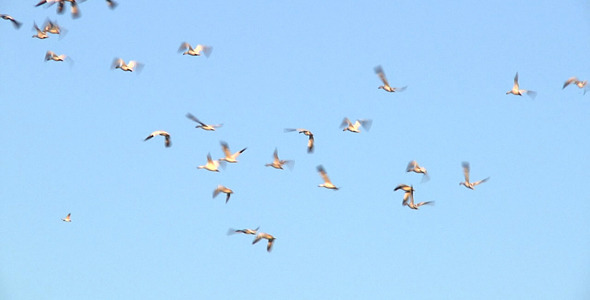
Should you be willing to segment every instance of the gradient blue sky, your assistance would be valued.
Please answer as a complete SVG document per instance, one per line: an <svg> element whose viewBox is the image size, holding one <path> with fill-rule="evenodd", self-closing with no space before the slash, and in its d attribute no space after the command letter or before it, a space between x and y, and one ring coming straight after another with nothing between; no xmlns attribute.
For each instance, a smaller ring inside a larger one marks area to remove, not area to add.
<svg viewBox="0 0 590 300"><path fill-rule="evenodd" d="M73 20L69 14L57 15L54 7L34 7L35 1L1 1L0 11L25 23L19 31L1 19L0 118L4 141L0 151L0 299L590 299L590 198L588 194L590 97L574 86L562 90L563 81L572 76L590 80L590 4L586 1L423 1L174 1L163 4L120 0L117 9L109 10L103 0L80 2L81 18ZM222 157L219 141L227 141L234 152L248 146L238 162L217 173L197 169L209 152L216 158ZM262 243L251 246L252 236L226 235L228 228L257 228L278 237L270 254ZM31 39L33 21L41 25L48 16L69 31L63 38ZM416 211L401 206L402 194L392 190L399 183L414 184L416 201L437 201ZM214 46L211 57L188 57L175 52L183 41ZM338 128L343 117L373 119L371 131L354 134ZM146 65L139 75L109 69L114 57L138 60ZM461 161L470 161L472 179L492 178L472 191L457 184L463 180ZM372 68L382 65L392 86L409 86L404 93L384 93ZM304 135L282 132L289 127L310 129L316 136L316 153L307 154ZM522 88L538 91L536 99L506 95L518 70ZM266 168L276 147L281 158L295 160L293 171ZM406 163L414 159L429 170L431 181L420 183L421 175L405 172ZM184 116L188 111L207 123L224 123L217 132L202 131ZM322 163L339 192L316 187L322 180L314 168ZM219 183L236 191L228 204L210 195ZM173 147L165 148L161 137L144 142L145 136L158 129L170 131ZM43 61L46 50L69 55L74 64ZM59 221L71 211L72 223Z"/></svg>

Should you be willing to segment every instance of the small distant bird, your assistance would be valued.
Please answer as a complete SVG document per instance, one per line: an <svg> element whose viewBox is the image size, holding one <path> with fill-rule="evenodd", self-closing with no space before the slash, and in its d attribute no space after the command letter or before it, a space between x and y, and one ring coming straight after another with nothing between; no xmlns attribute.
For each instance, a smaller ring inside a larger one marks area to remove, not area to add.
<svg viewBox="0 0 590 300"><path fill-rule="evenodd" d="M475 186L487 181L490 178L488 177L479 181L471 183L469 179L470 167L469 163L467 162L463 162L462 165L464 173L465 180L464 182L460 182L459 185L463 185L467 188L474 190L474 188Z"/></svg>
<svg viewBox="0 0 590 300"><path fill-rule="evenodd" d="M385 74L381 66L376 66L374 69L375 72L379 77L383 83L383 85L378 87L378 89L382 89L388 92L400 92L404 91L407 87L406 86L399 88L391 87L388 82L386 78Z"/></svg>
<svg viewBox="0 0 590 300"><path fill-rule="evenodd" d="M330 180L325 170L322 165L318 165L317 167L317 171L319 172L321 176L324 181L324 183L318 185L318 187L323 187L329 189L336 190L340 189L334 185Z"/></svg>
<svg viewBox="0 0 590 300"><path fill-rule="evenodd" d="M33 38L44 39L48 38L49 37L47 33L44 31L40 30L38 26L37 26L35 22L34 25L33 29L36 30L36 34L32 36Z"/></svg>
<svg viewBox="0 0 590 300"><path fill-rule="evenodd" d="M48 3L49 5L50 6L56 3L58 3L57 12L58 14L62 14L64 10L65 4L65 2L70 2L71 8L72 17L77 19L80 15L78 7L76 0L41 0L40 2L35 5L35 7Z"/></svg>
<svg viewBox="0 0 590 300"><path fill-rule="evenodd" d="M51 51L47 51L45 57L45 61L53 60L56 61L63 61L68 57L64 54L58 55Z"/></svg>
<svg viewBox="0 0 590 300"><path fill-rule="evenodd" d="M62 32L62 28L56 23L58 22L53 22L49 20L46 20L45 24L42 26L44 27L43 31L46 33L57 34L61 34Z"/></svg>
<svg viewBox="0 0 590 300"><path fill-rule="evenodd" d="M258 230L260 227L255 228L257 229L238 229L238 230L231 228L228 231L228 235L231 234L240 233L247 234L256 235Z"/></svg>
<svg viewBox="0 0 590 300"><path fill-rule="evenodd" d="M110 9L114 9L117 5L117 2L110 0L106 0L107 4Z"/></svg>
<svg viewBox="0 0 590 300"><path fill-rule="evenodd" d="M171 145L170 136L168 132L162 130L158 130L153 132L143 140L146 141L158 135L164 136L165 138L165 145L166 147L170 147Z"/></svg>
<svg viewBox="0 0 590 300"><path fill-rule="evenodd" d="M115 69L119 68L123 71L133 72L137 70L139 72L142 68L143 66L144 65L136 61L131 60L126 64L124 60L120 58L115 58L112 63L111 68Z"/></svg>
<svg viewBox="0 0 590 300"><path fill-rule="evenodd" d="M434 201L430 201L420 202L416 204L415 205L414 200L413 193L411 193L409 198L410 198L409 204L408 202L403 203L403 205L407 205L410 208L416 210L418 210L420 206L425 205L430 205L434 204Z"/></svg>
<svg viewBox="0 0 590 300"><path fill-rule="evenodd" d="M0 18L11 21L14 27L18 29L21 27L22 23L15 20L12 16L5 14L0 14Z"/></svg>
<svg viewBox="0 0 590 300"><path fill-rule="evenodd" d="M407 173L408 172L422 173L424 177L423 179L426 180L429 178L426 168L419 166L417 162L414 160L410 162L409 163L406 169Z"/></svg>
<svg viewBox="0 0 590 300"><path fill-rule="evenodd" d="M212 51L212 47L199 44L194 48L192 48L190 44L186 42L183 42L179 48L178 52L183 52L183 55L199 56L204 53L206 57L209 57Z"/></svg>
<svg viewBox="0 0 590 300"><path fill-rule="evenodd" d="M285 132L289 132L298 131L299 133L303 133L304 135L309 137L308 140L307 151L308 153L312 153L314 148L314 136L312 132L306 129L300 128L295 129L293 128L287 128L286 127Z"/></svg>
<svg viewBox="0 0 590 300"><path fill-rule="evenodd" d="M269 166L278 169L283 169L283 165L288 164L286 165L291 166L293 163L293 161L289 160L280 160L278 156L278 151L276 148L273 154L274 159L272 163L269 163L264 166Z"/></svg>
<svg viewBox="0 0 590 300"><path fill-rule="evenodd" d="M588 82L587 80L581 81L576 77L571 77L565 82L562 89L573 83L574 84L579 88L584 88L584 95L586 92L586 88L585 88Z"/></svg>
<svg viewBox="0 0 590 300"><path fill-rule="evenodd" d="M413 186L411 186L404 184L400 184L393 190L395 191L400 190L400 189L405 192L404 195L402 205L407 205L407 201L411 198L413 199L413 193L414 191Z"/></svg>
<svg viewBox="0 0 590 300"><path fill-rule="evenodd" d="M255 244L262 239L266 239L268 240L267 247L267 252L270 252L276 238L273 236L267 233L259 232L261 233L257 233L256 237L253 241L252 244Z"/></svg>
<svg viewBox="0 0 590 300"><path fill-rule="evenodd" d="M218 186L213 192L213 198L214 198L220 193L225 193L226 195L226 199L225 203L227 203L229 201L231 193L232 195L233 193L234 192L230 189L222 185L218 185Z"/></svg>
<svg viewBox="0 0 590 300"><path fill-rule="evenodd" d="M69 213L66 217L61 219L62 221L67 222L71 222L71 213Z"/></svg>
<svg viewBox="0 0 590 300"><path fill-rule="evenodd" d="M356 133L360 133L360 126L362 126L367 130L369 130L371 126L372 122L372 120L363 119L359 120L356 120L354 124L347 118L344 118L340 126L342 128L344 128L343 131L348 131Z"/></svg>
<svg viewBox="0 0 590 300"><path fill-rule="evenodd" d="M211 131L215 131L215 129L220 127L224 124L210 125L208 125L202 122L190 113L187 113L186 117L200 124L201 125L197 125L196 128L200 128L204 130Z"/></svg>
<svg viewBox="0 0 590 300"><path fill-rule="evenodd" d="M229 147L227 143L222 141L221 143L222 149L226 157L218 159L221 161L221 160L225 161L229 163L237 163L237 157L247 149L248 148L243 148L243 149L233 154L230 151Z"/></svg>
<svg viewBox="0 0 590 300"><path fill-rule="evenodd" d="M519 88L518 79L518 72L517 72L514 78L514 84L512 89L505 93L508 95L509 94L517 95L522 96L524 92L525 93L532 98L535 98L536 94L536 92Z"/></svg>
<svg viewBox="0 0 590 300"><path fill-rule="evenodd" d="M220 164L218 160L212 160L210 153L208 153L207 158L207 162L205 165L199 166L198 165L198 169L205 169L209 171L215 172L219 172L219 164Z"/></svg>

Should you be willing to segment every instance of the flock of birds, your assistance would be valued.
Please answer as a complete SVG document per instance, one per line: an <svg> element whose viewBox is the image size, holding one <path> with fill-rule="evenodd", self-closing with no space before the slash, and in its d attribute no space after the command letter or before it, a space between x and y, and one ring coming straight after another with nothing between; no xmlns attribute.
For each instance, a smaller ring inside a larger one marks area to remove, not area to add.
<svg viewBox="0 0 590 300"><path fill-rule="evenodd" d="M238 158L247 148L232 153L228 144L222 141L221 145L224 157L214 160L209 152L206 163L196 168L219 173L219 167L226 163L238 163ZM432 205L435 201L426 201L415 203L414 198L414 186L400 183L393 191L404 191L402 205L417 211L422 205ZM40 29L35 22L32 27L35 32L32 38L45 39L49 38L49 34L61 35L66 31L54 21L47 20ZM34 7L45 5L50 6L57 3L57 13L62 14L68 2L70 6L72 18L80 17L78 2L84 0L41 0ZM252 245L263 239L267 240L267 251L271 252L276 236L263 232L259 232L259 227L255 229L230 229L228 234L240 233L255 236ZM212 47L199 44L194 47L184 41L177 50L184 55L197 56L204 55L208 57L212 51ZM353 122L345 117L340 126L345 131L349 131L353 133L361 133L361 127L366 130L370 129L372 123L371 119L358 119ZM128 72L140 71L143 64L133 60L126 63L122 58L115 58L111 66L113 68ZM378 88L390 93L405 91L406 87L391 87L381 66L375 66L374 71L383 83ZM470 182L470 166L468 162L463 162L464 181L459 183L472 191L476 186L487 181L489 177L474 182ZM284 132L297 132L308 137L307 142L307 152L311 154L314 150L314 134L309 130L302 128L285 128ZM518 72L516 73L512 88L505 93L520 96L525 94L533 98L536 96L536 92L520 88ZM329 178L326 170L322 165L318 165L316 169L323 181L318 187L334 190L339 189ZM294 161L279 159L278 150L274 148L273 161L264 166L282 170L284 166L292 167ZM407 166L406 171L424 175L422 181L429 180L429 175L425 167L421 166L415 161L410 161ZM214 131L224 124L206 124L193 115L189 113L185 116L198 124L196 128L208 131ZM171 147L171 136L167 131L157 130L146 136L144 142L161 135L164 139L165 147ZM582 81L575 77L571 77L564 82L563 89L572 84L586 92L588 80ZM224 185L219 185L213 192L213 199L223 192L226 204L229 200L234 191ZM46 51L45 61L64 61L70 58L64 54L59 55L51 51ZM16 29L20 28L22 24L10 15L0 13L0 18L11 22ZM114 9L118 3L110 0L106 0L108 7ZM62 221L71 223L71 213L69 213Z"/></svg>

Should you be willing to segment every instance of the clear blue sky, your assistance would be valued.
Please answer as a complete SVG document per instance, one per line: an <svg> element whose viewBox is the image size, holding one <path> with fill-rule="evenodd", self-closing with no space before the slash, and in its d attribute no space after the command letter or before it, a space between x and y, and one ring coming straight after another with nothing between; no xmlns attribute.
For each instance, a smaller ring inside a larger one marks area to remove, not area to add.
<svg viewBox="0 0 590 300"><path fill-rule="evenodd" d="M0 11L24 23L19 31L0 19L0 125L4 132L0 158L0 299L425 299L590 299L590 196L588 192L590 97L574 86L562 90L563 81L572 76L590 80L590 7L587 1L425 1L174 1L160 4L121 0L114 11L98 0L80 3L81 18L56 14L55 7L35 7L32 1L2 1ZM205 162L207 153L219 159L222 139L235 151L247 147L238 162L216 173L195 168ZM273 251L267 254L264 242L251 246L252 236L226 234L229 228L257 228L277 236ZM33 39L32 22L41 25L48 16L69 31L63 38ZM416 201L437 201L416 211L401 206L402 194L392 190L399 183L414 184ZM214 46L210 58L183 56L176 51L183 41ZM374 120L370 131L356 134L339 129L342 118ZM144 62L143 72L136 74L109 69L114 57ZM388 93L376 88L381 84L372 68L381 64L392 86L409 86L404 93ZM472 179L492 178L472 191L458 185L463 179L461 161L470 161ZM539 92L535 99L506 95L518 70L521 87ZM306 136L282 131L287 127L308 129L315 133L316 153L306 154ZM276 147L281 158L295 160L293 171L266 168ZM421 175L404 172L408 162L415 159L429 170L431 181L420 183ZM224 123L216 132L202 131L184 116L189 111L206 123ZM322 164L339 191L319 188L318 164ZM47 50L71 56L73 64L42 61ZM228 204L211 194L219 183L235 191ZM165 149L162 136L143 142L153 130L170 131L173 146ZM71 224L59 220L72 212Z"/></svg>

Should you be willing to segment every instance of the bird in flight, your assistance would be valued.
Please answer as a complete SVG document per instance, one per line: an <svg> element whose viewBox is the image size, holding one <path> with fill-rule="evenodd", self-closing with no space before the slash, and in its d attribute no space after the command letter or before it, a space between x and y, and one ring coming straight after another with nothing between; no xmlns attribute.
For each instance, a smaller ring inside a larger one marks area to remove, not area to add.
<svg viewBox="0 0 590 300"><path fill-rule="evenodd" d="M381 66L376 66L374 69L375 72L379 77L383 83L383 85L379 86L378 89L382 89L388 92L399 92L403 91L407 88L406 86L399 88L391 87L388 82L384 72Z"/></svg>
<svg viewBox="0 0 590 300"><path fill-rule="evenodd" d="M587 80L581 81L576 77L571 77L565 82L562 89L573 83L574 84L579 88L584 88L584 94L585 94L587 89L586 86L588 82Z"/></svg>
<svg viewBox="0 0 590 300"><path fill-rule="evenodd" d="M367 130L369 130L372 124L372 120L365 119L357 120L353 124L348 118L344 118L340 126L342 128L344 128L343 131L348 131L356 133L360 133L361 132L359 128L361 126Z"/></svg>
<svg viewBox="0 0 590 300"><path fill-rule="evenodd" d="M230 189L222 185L218 185L218 186L213 192L213 198L214 198L220 193L225 193L226 195L226 199L225 203L227 203L229 201L231 193L232 195L233 193L234 192Z"/></svg>
<svg viewBox="0 0 590 300"><path fill-rule="evenodd" d="M269 166L278 169L283 169L283 165L287 164L287 166L292 167L293 161L289 160L280 160L278 156L278 151L276 148L273 154L274 159L272 163L269 163L264 166Z"/></svg>
<svg viewBox="0 0 590 300"><path fill-rule="evenodd" d="M146 141L156 136L160 135L165 137L165 145L166 147L170 147L171 146L170 135L168 132L162 130L158 130L153 132L143 140Z"/></svg>
<svg viewBox="0 0 590 300"><path fill-rule="evenodd" d="M205 165L199 166L198 165L198 169L205 169L209 171L215 172L219 172L219 160L212 160L210 153L208 153L207 158L207 162Z"/></svg>
<svg viewBox="0 0 590 300"><path fill-rule="evenodd" d="M407 205L408 200L411 198L413 198L413 193L414 191L413 186L411 186L404 184L399 184L395 189L394 187L394 191L400 190L400 189L405 192L404 195L402 205Z"/></svg>
<svg viewBox="0 0 590 300"><path fill-rule="evenodd" d="M510 94L522 96L525 93L532 98L535 98L536 94L536 92L519 88L518 77L518 72L517 72L514 78L514 84L512 89L506 92L507 95Z"/></svg>
<svg viewBox="0 0 590 300"><path fill-rule="evenodd" d="M0 14L0 18L11 21L13 25L16 29L19 29L21 27L22 23L15 20L12 16L5 14Z"/></svg>
<svg viewBox="0 0 590 300"><path fill-rule="evenodd" d="M272 247L276 238L273 236L267 233L260 232L259 234L258 232L252 243L253 244L255 244L262 239L267 239L268 243L267 244L267 252L270 252L272 249Z"/></svg>
<svg viewBox="0 0 590 300"><path fill-rule="evenodd" d="M410 201L408 202L403 203L403 205L407 205L410 208L416 210L418 210L420 206L427 205L433 205L434 203L434 201L430 201L420 202L416 204L414 202L413 192L412 192L409 197Z"/></svg>
<svg viewBox="0 0 590 300"><path fill-rule="evenodd" d="M183 55L199 56L203 53L208 58L212 51L212 47L199 44L194 48L188 43L187 42L183 42L179 48L178 52L183 52Z"/></svg>
<svg viewBox="0 0 590 300"><path fill-rule="evenodd" d="M201 125L198 125L194 128L200 128L204 130L211 131L215 131L215 129L220 127L224 124L210 125L206 124L202 122L193 115L189 113L187 113L186 117L200 124Z"/></svg>
<svg viewBox="0 0 590 300"><path fill-rule="evenodd" d="M429 177L426 168L419 166L417 162L414 160L410 162L409 163L406 169L407 172L423 173L423 180L427 180Z"/></svg>
<svg viewBox="0 0 590 300"><path fill-rule="evenodd" d="M67 58L69 58L64 54L58 55L55 53L51 51L47 51L45 57L45 61L53 60L54 61L63 61Z"/></svg>
<svg viewBox="0 0 590 300"><path fill-rule="evenodd" d="M125 63L124 59L119 58L115 58L112 63L111 68L117 69L117 68L122 70L123 71L133 72L135 71L139 72L143 67L143 64L133 60L129 61L129 63Z"/></svg>
<svg viewBox="0 0 590 300"><path fill-rule="evenodd" d="M258 226L256 229L238 229L238 230L231 228L229 229L228 234L242 233L245 234L256 235L259 228Z"/></svg>
<svg viewBox="0 0 590 300"><path fill-rule="evenodd" d="M227 143L222 141L221 143L222 149L226 157L218 159L221 161L225 161L229 163L237 163L237 157L247 149L248 148L244 148L241 150L232 154Z"/></svg>
<svg viewBox="0 0 590 300"><path fill-rule="evenodd" d="M71 13L73 18L77 18L81 15L80 14L76 0L42 0L36 4L35 7L41 6L41 5L45 4L49 4L49 6L54 5L52 4L58 3L57 12L58 14L62 14L64 10L65 4L65 2L70 2L71 9Z"/></svg>
<svg viewBox="0 0 590 300"><path fill-rule="evenodd" d="M71 213L67 213L69 214L64 218L60 219L63 221L66 222L71 222Z"/></svg>
<svg viewBox="0 0 590 300"><path fill-rule="evenodd" d="M318 187L323 187L329 189L336 190L340 189L334 185L330 180L325 170L322 165L318 165L317 168L317 170L324 181L324 183L318 185Z"/></svg>
<svg viewBox="0 0 590 300"><path fill-rule="evenodd" d="M48 19L43 26L44 27L43 32L47 33L56 34L60 35L65 32L65 29L63 29L56 23L58 22L53 22Z"/></svg>
<svg viewBox="0 0 590 300"><path fill-rule="evenodd" d="M33 28L36 32L36 34L32 36L33 38L44 39L48 38L50 36L47 33L47 32L40 30L38 26L34 22L34 26Z"/></svg>
<svg viewBox="0 0 590 300"><path fill-rule="evenodd" d="M469 176L470 170L470 164L467 162L463 162L462 165L464 173L465 181L458 184L462 185L466 186L465 187L470 189L473 190L475 186L487 181L489 177L486 178L475 182L470 182Z"/></svg>
<svg viewBox="0 0 590 300"><path fill-rule="evenodd" d="M285 132L291 132L296 131L300 133L303 133L304 135L309 137L308 140L307 151L308 153L312 153L314 148L314 136L312 132L306 129L300 128L295 129L293 128L287 128L286 127Z"/></svg>

